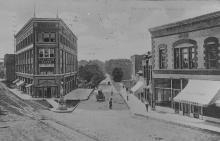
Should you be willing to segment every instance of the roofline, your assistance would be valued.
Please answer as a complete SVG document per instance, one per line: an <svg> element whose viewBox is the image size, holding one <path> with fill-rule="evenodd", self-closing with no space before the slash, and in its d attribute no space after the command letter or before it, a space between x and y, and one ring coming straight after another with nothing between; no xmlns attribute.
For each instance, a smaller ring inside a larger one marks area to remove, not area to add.
<svg viewBox="0 0 220 141"><path fill-rule="evenodd" d="M25 24L14 36L15 37L17 37L21 32L23 30L30 24L33 22L44 21L53 21L62 22L63 25L70 31L71 31L71 33L78 41L78 39L71 29L67 26L65 22L60 18L35 18L33 17L29 19Z"/></svg>
<svg viewBox="0 0 220 141"><path fill-rule="evenodd" d="M183 25L184 24L188 24L194 22L203 20L211 18L220 17L220 11L215 11L217 12L214 12L206 14L199 16L194 17L179 21L167 24L165 24L163 25L150 28L149 29L150 32L158 31L161 30L172 27L177 26Z"/></svg>

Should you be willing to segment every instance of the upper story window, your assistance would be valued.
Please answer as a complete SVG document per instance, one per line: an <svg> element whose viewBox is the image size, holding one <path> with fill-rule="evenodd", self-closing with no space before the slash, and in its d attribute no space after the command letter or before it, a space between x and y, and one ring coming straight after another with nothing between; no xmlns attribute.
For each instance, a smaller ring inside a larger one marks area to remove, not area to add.
<svg viewBox="0 0 220 141"><path fill-rule="evenodd" d="M55 57L55 53L54 49L44 48L46 49L39 49L39 57L42 58L50 58Z"/></svg>
<svg viewBox="0 0 220 141"><path fill-rule="evenodd" d="M39 49L39 57L44 57L44 49Z"/></svg>
<svg viewBox="0 0 220 141"><path fill-rule="evenodd" d="M183 39L181 40L180 40L174 43L173 48L174 46L174 68L177 69L195 69L197 65L196 62L196 42L192 40L188 39Z"/></svg>
<svg viewBox="0 0 220 141"><path fill-rule="evenodd" d="M50 38L49 33L45 33L44 32L43 37L44 42L49 42L50 40Z"/></svg>
<svg viewBox="0 0 220 141"><path fill-rule="evenodd" d="M167 66L167 46L165 44L161 44L160 46L159 44L159 68L161 69L165 69Z"/></svg>
<svg viewBox="0 0 220 141"><path fill-rule="evenodd" d="M218 52L219 42L217 38L213 37L210 37L204 40L205 56L205 65L207 69L217 69L218 67Z"/></svg>
<svg viewBox="0 0 220 141"><path fill-rule="evenodd" d="M55 40L56 37L56 34L54 33L50 33L50 42L55 42L56 38Z"/></svg>
<svg viewBox="0 0 220 141"><path fill-rule="evenodd" d="M174 48L174 65L175 69L191 69L195 68L196 65L194 64L196 63L195 60L195 48L193 47L184 47L180 48Z"/></svg>
<svg viewBox="0 0 220 141"><path fill-rule="evenodd" d="M52 42L56 42L56 33L54 32L48 33L50 32L41 32L39 33L38 34L38 42L46 42L47 43Z"/></svg>
<svg viewBox="0 0 220 141"><path fill-rule="evenodd" d="M45 58L49 57L49 49L44 49L44 56Z"/></svg>
<svg viewBox="0 0 220 141"><path fill-rule="evenodd" d="M54 49L50 49L50 57L55 57L54 53Z"/></svg>

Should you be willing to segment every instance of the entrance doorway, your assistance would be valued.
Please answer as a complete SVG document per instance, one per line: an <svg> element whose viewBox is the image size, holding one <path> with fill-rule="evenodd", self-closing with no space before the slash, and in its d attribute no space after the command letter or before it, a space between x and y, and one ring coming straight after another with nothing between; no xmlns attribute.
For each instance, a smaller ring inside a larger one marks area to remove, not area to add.
<svg viewBox="0 0 220 141"><path fill-rule="evenodd" d="M48 87L46 89L46 96L47 98L51 98L51 89L52 88Z"/></svg>

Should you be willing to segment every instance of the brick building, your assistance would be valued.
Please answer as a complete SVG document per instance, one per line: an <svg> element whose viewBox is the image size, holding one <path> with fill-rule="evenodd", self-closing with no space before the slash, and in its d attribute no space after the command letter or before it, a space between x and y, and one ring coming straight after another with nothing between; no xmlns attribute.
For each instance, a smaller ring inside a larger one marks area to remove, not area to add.
<svg viewBox="0 0 220 141"><path fill-rule="evenodd" d="M64 93L65 94L76 88L77 84L76 80L78 67L77 62L77 38L65 23L59 18L31 18L19 31L15 36L16 44L16 52L15 50L16 58L16 72L17 80L15 81L18 87L22 88L26 92L34 97L60 97L60 89L63 85Z"/></svg>
<svg viewBox="0 0 220 141"><path fill-rule="evenodd" d="M199 117L204 116L212 116L220 118L220 111L218 107L219 92L220 70L219 72L220 64L220 47L219 43L220 37L220 12L216 12L197 17L165 25L152 28L150 30L152 41L152 56L153 78L152 80L154 97L152 102L157 105L167 106L174 108L176 112L189 116Z"/></svg>

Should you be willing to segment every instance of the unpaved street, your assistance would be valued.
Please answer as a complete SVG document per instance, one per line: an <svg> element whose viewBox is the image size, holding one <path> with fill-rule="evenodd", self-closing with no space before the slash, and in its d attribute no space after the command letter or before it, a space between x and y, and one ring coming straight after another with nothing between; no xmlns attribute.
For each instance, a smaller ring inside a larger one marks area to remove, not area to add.
<svg viewBox="0 0 220 141"><path fill-rule="evenodd" d="M107 99L112 96L114 102L113 105L113 109L109 111L108 104L108 100L105 102L96 102L95 95L91 96L90 100L86 101L80 103L76 110L72 113L65 114L61 114L46 112L41 112L45 115L63 124L64 126L76 129L81 132L93 137L97 138L98 140L105 141L156 141L160 140L163 141L216 141L220 140L220 135L212 133L194 129L184 127L152 119L148 119L143 117L134 116L130 113L128 108L121 97L118 93L114 91L113 97L111 94L112 86L106 85L102 85L98 88L102 89Z"/></svg>
<svg viewBox="0 0 220 141"><path fill-rule="evenodd" d="M106 102L97 102L95 98L95 94L91 95L89 100L81 102L74 112L70 113L57 113L39 108L35 105L27 105L30 104L14 96L6 90L4 86L0 84L0 95L8 104L1 102L2 107L6 106L7 110L9 111L8 115L0 115L0 140L3 141L95 141L145 141L143 140L152 141L159 141L157 140L166 141L216 141L220 140L220 135L204 131L184 127L156 120L132 115L123 100L118 93L114 91L113 95L111 95L112 85L104 85L100 86L106 97ZM109 97L113 97L113 108L111 111L108 107L108 101Z"/></svg>

